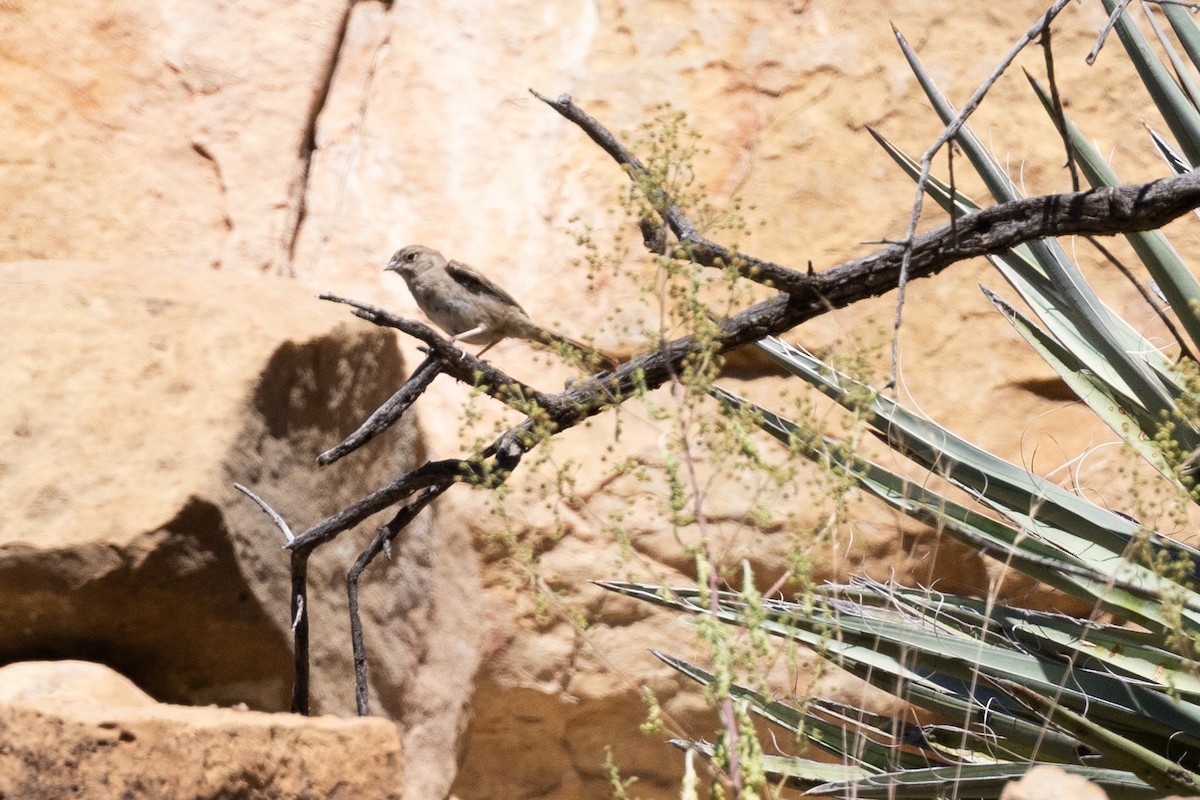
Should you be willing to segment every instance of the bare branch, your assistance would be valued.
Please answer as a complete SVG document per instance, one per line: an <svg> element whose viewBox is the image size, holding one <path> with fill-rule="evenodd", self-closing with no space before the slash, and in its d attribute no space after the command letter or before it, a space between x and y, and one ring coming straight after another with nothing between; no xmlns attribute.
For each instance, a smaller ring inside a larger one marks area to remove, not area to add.
<svg viewBox="0 0 1200 800"><path fill-rule="evenodd" d="M1000 252L1028 241L1049 236L1082 235L1111 235L1160 227L1199 204L1196 181L1177 176L1148 183L1037 197L999 204L958 218L953 226L945 226L912 240L910 278L926 277L955 262L979 255ZM902 245L813 274L790 269L705 241L701 247L676 246L671 254L705 266L721 264L739 267L743 276L801 298L814 294L829 295L831 285L845 285L861 280L865 290L860 297L847 297L846 303L881 293L881 283L891 281L882 291L896 287L899 275L894 261ZM604 149L619 163L632 171L644 168L601 123L581 110L565 94L554 101L532 92L596 141L607 143ZM667 197L671 229L694 230L694 226Z"/></svg>
<svg viewBox="0 0 1200 800"><path fill-rule="evenodd" d="M321 466L327 466L364 445L399 419L442 370L443 361L435 355L429 355L393 396L373 413L361 426L342 442L319 456L316 462Z"/></svg>
<svg viewBox="0 0 1200 800"><path fill-rule="evenodd" d="M1076 193L1027 198L982 209L957 219L953 229L948 225L914 239L910 252L910 279L929 277L962 260L1007 250L1034 239L1065 235L1109 235L1157 228L1200 205L1200 171L1137 185L1098 188ZM644 388L656 388L669 380L671 370L702 345L685 336L622 365L616 372L598 375L557 395L545 395L519 383L495 368L462 352L462 362L484 370L490 393L508 401L497 387L516 386L512 393L531 395L539 414L514 427L474 459L429 462L297 536L288 549L311 549L419 490L442 483L478 479L479 473L471 465L506 448L510 458L518 457L538 442L533 430L536 423L556 432L573 426ZM894 245L879 252L809 276L797 272L803 279L796 294L782 293L722 321L718 347L727 350L753 343L766 336L781 334L823 313L893 290L905 259L905 247ZM377 309L370 317L376 324L424 328Z"/></svg>
<svg viewBox="0 0 1200 800"><path fill-rule="evenodd" d="M486 394L518 410L527 411L530 407L542 404L548 397L541 392L512 378L489 363L457 347L449 340L439 335L426 325L399 317L379 307L331 294L321 294L321 299L353 306L356 316L381 326L394 328L423 341L430 347L430 355L439 358L441 371L468 385L474 386Z"/></svg>
<svg viewBox="0 0 1200 800"><path fill-rule="evenodd" d="M1080 191L1080 182L1075 159L1074 148L1071 143L1062 102L1057 83L1055 69L1055 63L1052 50L1052 35L1048 18L1043 31L1041 43L1043 49L1051 100L1053 120L1062 140L1066 157L1066 166L1071 177L1073 191ZM1026 79L1033 80L1027 71Z"/></svg>
<svg viewBox="0 0 1200 800"><path fill-rule="evenodd" d="M695 235L693 226L662 190L648 186L666 223L683 241L671 252L700 264L731 264L749 278L785 289L774 297L721 321L715 348L728 351L789 330L806 320L896 288L903 269L910 279L928 277L968 258L1005 251L1030 240L1062 235L1111 235L1157 228L1200 205L1200 171L1146 183L1025 199L986 208L955 219L953 224L819 273L795 271L731 251ZM573 426L634 394L666 384L689 356L715 344L686 337L670 341L611 372L597 375L561 393L550 395L535 390L460 349L428 328L364 303L327 295L323 298L352 306L356 315L375 324L395 328L423 340L441 370L528 414L527 418L470 458L427 462L296 536L287 546L291 552L296 681L293 692L293 711L308 713L308 621L305 598L308 556L318 547L382 510L416 495L376 537L348 576L348 590L356 593L359 574L422 508L458 481L488 486L502 485L527 452L549 436ZM632 174L643 166L598 122L575 107L568 97L548 103L582 128ZM356 647L356 663L362 657L358 696L360 712L365 710L366 671L360 643ZM373 417L388 417L381 408Z"/></svg>
<svg viewBox="0 0 1200 800"><path fill-rule="evenodd" d="M294 679L291 708L292 713L307 715L309 711L310 659L309 618L307 608L307 588L308 552L295 552L291 554L290 564L291 574L291 612L290 617L293 621Z"/></svg>
<svg viewBox="0 0 1200 800"><path fill-rule="evenodd" d="M295 537L285 520L268 504L260 497L247 487L239 483L234 482L234 487L255 502L263 512L267 514L284 535L286 542L290 543Z"/></svg>
<svg viewBox="0 0 1200 800"><path fill-rule="evenodd" d="M1088 65L1093 65L1108 36L1127 7L1129 0L1118 0L1106 22L1099 32L1095 43L1085 60Z"/></svg>
<svg viewBox="0 0 1200 800"><path fill-rule="evenodd" d="M358 583L362 572L423 509L452 484L448 483L427 489L411 502L402 507L392 519L380 529L366 549L361 553L347 574L347 592L356 689L356 708L359 716L369 716L369 676L358 601Z"/></svg>
<svg viewBox="0 0 1200 800"><path fill-rule="evenodd" d="M681 244L671 249L670 256L705 266L726 266L736 268L744 277L784 290L793 291L799 289L804 277L777 264L740 252L732 251L700 235L695 226L664 189L649 183L651 176L644 164L634 155L601 123L574 104L570 96L564 94L553 100L530 88L531 93L581 129L619 164L626 168L632 180L642 188L648 199ZM650 221L644 219L641 223L647 246L659 253L661 245Z"/></svg>
<svg viewBox="0 0 1200 800"><path fill-rule="evenodd" d="M818 315L893 290L907 256L910 280L929 277L962 260L1007 250L1034 239L1067 235L1106 235L1155 229L1200 205L1200 171L1145 183L1022 199L981 209L913 240L909 252L901 244L812 275L792 273L802 280L786 282L798 288L793 294L782 293L722 321L717 347L726 351L771 335L779 335ZM685 336L628 362L613 373L602 373L560 394L546 395L517 382L490 365L451 347L460 356L447 364L461 381L479 369L490 394L517 408L537 408L537 420L530 416L473 459L429 462L297 536L290 549L311 549L419 490L438 484L479 478L471 465L498 453L504 443L510 458L517 458L538 442L534 427L553 433L573 426L644 388L656 388L669 380L671 371L702 345ZM426 328L375 309L363 318L398 329ZM371 307L351 302L358 310Z"/></svg>
<svg viewBox="0 0 1200 800"><path fill-rule="evenodd" d="M287 547L294 553L308 553L345 531L351 529L371 516L401 501L420 490L435 486L447 486L479 476L471 460L450 459L430 462L412 470L357 502L320 522L298 535Z"/></svg>

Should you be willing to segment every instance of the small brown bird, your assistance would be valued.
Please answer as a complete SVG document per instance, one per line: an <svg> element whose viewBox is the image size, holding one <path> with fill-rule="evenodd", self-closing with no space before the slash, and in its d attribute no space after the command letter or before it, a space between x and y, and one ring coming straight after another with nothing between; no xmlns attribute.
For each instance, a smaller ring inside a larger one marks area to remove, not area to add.
<svg viewBox="0 0 1200 800"><path fill-rule="evenodd" d="M616 366L615 360L582 343L538 326L509 294L472 267L457 261L447 261L441 253L423 245L411 245L396 251L384 270L401 274L422 311L454 340L485 345L479 356L504 338L519 338L551 345L564 345L579 352L586 364L600 364L610 369Z"/></svg>

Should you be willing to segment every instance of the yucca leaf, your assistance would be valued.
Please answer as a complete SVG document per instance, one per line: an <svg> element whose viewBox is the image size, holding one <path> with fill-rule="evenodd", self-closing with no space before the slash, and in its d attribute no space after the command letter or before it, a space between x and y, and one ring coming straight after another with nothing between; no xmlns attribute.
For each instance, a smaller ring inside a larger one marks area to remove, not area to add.
<svg viewBox="0 0 1200 800"><path fill-rule="evenodd" d="M1175 174L1184 174L1193 168L1171 146L1161 135L1151 128L1147 128L1152 143L1163 159Z"/></svg>
<svg viewBox="0 0 1200 800"><path fill-rule="evenodd" d="M981 641L967 635L955 636L932 628L927 621L880 608L869 608L836 597L837 586L816 593L811 603L801 604L764 600L765 619L756 619L756 624L768 633L814 646L820 654L857 675L879 669L901 683L920 682L935 690L976 693L980 676L1020 684L1119 732L1126 737L1189 765L1200 763L1200 705L1172 697L1156 685L1108 674L1075 669L1064 662ZM633 596L653 595L658 602L692 613L710 615L728 624L745 625L747 608L734 593L717 593L715 609L702 604L699 590L671 589L669 601L660 594L660 588L606 582L600 585ZM991 697L1011 714L1019 708L1017 701ZM836 638L827 634L836 629Z"/></svg>
<svg viewBox="0 0 1200 800"><path fill-rule="evenodd" d="M1114 335L1111 317L1075 265L1055 240L1037 240L1027 244L1041 270L1054 284L1066 300L1061 310L1069 315L1080 332L1111 365L1128 387L1131 394L1153 416L1170 411L1172 405L1160 382L1143 361L1133 357ZM955 138L972 165L984 180L994 198L1001 202L1018 199L1022 196L1004 171L985 149L967 126L963 126ZM903 38L898 36L904 54L936 112L946 125L958 115Z"/></svg>
<svg viewBox="0 0 1200 800"><path fill-rule="evenodd" d="M1200 163L1200 116L1153 52L1148 43L1134 24L1130 14L1126 11L1121 14L1116 22L1115 29L1131 61L1175 138L1180 145L1189 163L1195 164ZM1116 7L1116 0L1102 0L1106 10L1110 15Z"/></svg>
<svg viewBox="0 0 1200 800"><path fill-rule="evenodd" d="M1160 425L1158 420L1148 417L1140 406L1126 396L1121 395L1115 387L1086 368L1069 348L1065 347L1036 326L1000 297L984 287L980 287L988 299L1081 400L1133 450L1172 482L1183 492L1187 491L1164 458L1160 449L1152 444L1152 437Z"/></svg>
<svg viewBox="0 0 1200 800"><path fill-rule="evenodd" d="M1200 283L1160 231L1130 233L1125 236L1175 312L1193 344L1200 344ZM1083 172L1092 186L1120 186L1120 179L1094 147L1070 120L1066 118L1068 137ZM1032 86L1045 107L1050 111L1050 96L1036 81L1031 79ZM1200 438L1194 435L1183 444L1189 450L1200 444ZM1142 352L1154 352L1152 347Z"/></svg>
<svg viewBox="0 0 1200 800"><path fill-rule="evenodd" d="M1200 31L1188 10L1181 6L1163 4L1162 9L1166 15L1182 46L1195 68L1200 68Z"/></svg>
<svg viewBox="0 0 1200 800"><path fill-rule="evenodd" d="M823 750L837 756L852 751L854 761L864 774L899 768L918 768L928 766L930 757L937 757L933 752L925 756L903 750L898 743L886 744L893 738L889 729L871 727L871 734L849 741L856 734L842 725L832 723L815 713L800 711L779 701L774 701L747 687L732 683L730 690L732 698L749 701L751 710L792 733L802 733L804 737ZM711 685L714 675L696 665L658 650L650 650L656 657L689 678L704 686ZM814 704L811 708L820 709L820 704ZM891 727L892 723L889 719L886 724Z"/></svg>
<svg viewBox="0 0 1200 800"><path fill-rule="evenodd" d="M1123 557L1137 537L1156 553L1189 563L1188 572L1195 577L1200 569L1200 551L1142 528L1137 522L1096 505L971 444L937 424L916 415L807 354L773 337L759 341L756 346L788 371L802 378L836 401L861 416L890 447L968 491L1025 529L1070 553L1077 554L1084 562L1128 587L1153 594L1164 584L1156 573ZM1188 623L1200 631L1200 594L1184 589ZM1173 590L1180 587L1172 581L1165 582Z"/></svg>
<svg viewBox="0 0 1200 800"><path fill-rule="evenodd" d="M1045 696L1020 685L1004 683L1002 688L1048 716L1056 723L1093 747L1105 757L1108 764L1132 773L1148 784L1164 792L1186 792L1193 795L1200 791L1200 776L1163 755L1159 750L1148 748L1118 733L1108 726L1100 725L1084 716L1064 707Z"/></svg>
<svg viewBox="0 0 1200 800"><path fill-rule="evenodd" d="M754 406L728 391L715 387L712 392L722 402L732 406L752 409L758 423L767 432L813 460L841 470L862 488L897 510L945 533L984 554L989 555L1046 584L1110 612L1135 620L1154 630L1165 631L1175 624L1174 619L1166 615L1159 595L1115 581L1111 574L1098 571L1062 548L973 511L868 460L845 455L842 448L825 437L799 432L794 424L771 411Z"/></svg>
<svg viewBox="0 0 1200 800"><path fill-rule="evenodd" d="M834 764L793 756L761 755L762 766L767 775L773 778L776 782L783 781L792 788L807 789L815 785L831 782L853 781L867 777L870 773L849 765ZM692 749L711 759L715 751L713 745L707 742L691 740L671 740L670 744L682 750Z"/></svg>
<svg viewBox="0 0 1200 800"><path fill-rule="evenodd" d="M1163 647L1163 637L1153 633L1071 617L976 600L896 587L889 590L890 594L922 608L922 613L933 618L955 615L966 624L997 630L1021 645L1064 655L1073 652L1083 657L1075 663L1084 668L1092 665L1157 684L1168 692L1177 693L1193 702L1200 702L1200 679L1191 663Z"/></svg>
<svg viewBox="0 0 1200 800"><path fill-rule="evenodd" d="M1193 79L1187 65L1183 61L1170 39L1165 33L1149 6L1143 4L1143 10L1159 42L1171 65L1176 82L1184 93L1191 107L1195 108L1200 97L1200 88Z"/></svg>

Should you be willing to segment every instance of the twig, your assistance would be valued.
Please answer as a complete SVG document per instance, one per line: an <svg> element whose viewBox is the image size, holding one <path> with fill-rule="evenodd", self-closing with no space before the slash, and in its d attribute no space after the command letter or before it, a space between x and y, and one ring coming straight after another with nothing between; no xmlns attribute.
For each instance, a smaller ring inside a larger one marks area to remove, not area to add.
<svg viewBox="0 0 1200 800"><path fill-rule="evenodd" d="M1070 173L1073 191L1080 191L1080 182L1075 159L1074 148L1071 143L1063 107L1055 75L1055 70L1051 39L1051 28L1047 19L1042 35L1042 46L1045 58L1046 69L1051 99L1053 120L1062 140L1066 156L1066 166Z"/></svg>
<svg viewBox="0 0 1200 800"><path fill-rule="evenodd" d="M307 595L308 551L293 551L290 558L291 574L291 618L293 622L294 670L294 680L291 707L292 714L309 715L310 656L309 625Z"/></svg>
<svg viewBox="0 0 1200 800"><path fill-rule="evenodd" d="M947 150L947 162L948 186L950 201L949 213L950 217L950 229L952 239L957 242L958 238L957 227L957 222L960 212L959 206L956 200L959 196L956 184L954 168L954 147L952 144Z"/></svg>
<svg viewBox="0 0 1200 800"><path fill-rule="evenodd" d="M377 306L327 293L323 293L320 299L352 306L355 316L381 326L393 328L421 340L429 346L431 357L436 356L440 361L440 371L513 407L525 411L544 402L547 396L532 387L514 379L485 361L455 346L450 340L439 335L426 325L399 317Z"/></svg>
<svg viewBox="0 0 1200 800"><path fill-rule="evenodd" d="M724 247L700 235L695 226L664 189L649 183L653 178L642 162L634 155L603 125L576 105L569 95L563 94L553 100L530 88L531 93L581 129L619 164L625 166L632 180L640 186L650 202L679 241L669 252L670 256L706 266L732 267L745 277L785 291L796 291L804 285L804 275L774 263ZM648 219L641 223L644 238L652 251L662 252L657 235Z"/></svg>
<svg viewBox="0 0 1200 800"><path fill-rule="evenodd" d="M368 546L359 556L347 574L347 591L355 680L356 709L359 716L369 716L369 675L358 600L358 583L362 572L423 509L451 485L447 483L427 489L412 501L401 508L389 522L381 528Z"/></svg>
<svg viewBox="0 0 1200 800"><path fill-rule="evenodd" d="M308 553L331 540L341 533L354 527L369 517L401 501L418 491L433 486L449 485L461 481L470 479L471 460L451 459L429 462L408 472L350 506L325 519L298 535L287 547L294 553Z"/></svg>
<svg viewBox="0 0 1200 800"><path fill-rule="evenodd" d="M978 107L990 89L1011 64L1019 53L1044 30L1048 30L1051 22L1070 0L1057 0L1014 45L971 96L959 112L922 156L912 210L904 241L904 257L898 277L896 307L893 326L889 383L894 386L896 381L899 355L899 336L906 290L910 275L912 244L923 206L924 195L931 171L933 158L941 147L958 135L969 117ZM901 33L893 25L893 32L907 59L911 62L916 60L915 54Z"/></svg>
<svg viewBox="0 0 1200 800"><path fill-rule="evenodd" d="M704 508L706 492L696 470L696 459L692 452L687 430L689 420L681 413L678 419L680 428L679 439L682 450L682 460L686 468L687 480L691 490L691 505L694 523L703 545L704 557L707 565L710 611L714 618L718 618L720 567L712 551L708 530L708 518ZM726 774L733 800L737 800L742 796L744 785L739 748L740 731L732 697L727 694L721 698L718 713L726 738ZM677 402L683 407L685 403L685 387L674 365L668 364L668 377ZM711 645L715 650L719 645L714 640ZM716 660L721 660L721 655L715 655Z"/></svg>
<svg viewBox="0 0 1200 800"><path fill-rule="evenodd" d="M1196 361L1195 357L1184 338L1166 312L1147 289L1119 259L1092 236L1087 236L1086 240L1101 253L1110 264L1117 268L1139 293L1143 299L1156 314L1176 341L1180 349L1180 356Z"/></svg>
<svg viewBox="0 0 1200 800"><path fill-rule="evenodd" d="M1092 49L1087 56L1085 60L1089 66L1093 65L1109 34L1115 26L1119 18L1126 8L1130 0L1119 0L1116 4L1105 24L1098 33L1097 39Z"/></svg>
<svg viewBox="0 0 1200 800"><path fill-rule="evenodd" d="M261 498L246 486L235 482L234 487L248 497L258 505L262 511L268 515L276 526L280 529L288 543L292 542L295 538L290 528L280 514L279 514L268 504Z"/></svg>
<svg viewBox="0 0 1200 800"><path fill-rule="evenodd" d="M429 355L393 396L381 406L355 431L342 442L318 456L317 463L321 466L327 466L364 445L399 419L442 370L443 362L438 356Z"/></svg>

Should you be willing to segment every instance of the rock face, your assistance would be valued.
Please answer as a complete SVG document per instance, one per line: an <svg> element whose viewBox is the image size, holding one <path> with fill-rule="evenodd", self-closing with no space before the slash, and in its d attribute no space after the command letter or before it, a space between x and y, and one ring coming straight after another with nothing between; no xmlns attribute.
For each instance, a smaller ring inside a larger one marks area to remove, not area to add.
<svg viewBox="0 0 1200 800"><path fill-rule="evenodd" d="M719 209L739 194L761 222L743 249L800 268L825 269L903 235L913 190L864 131L869 124L917 155L939 133L885 21L895 22L954 100L962 103L1045 7L1044 0L965 8L958 2L846 4L822 0L764 3L551 0L543 3L219 2L116 0L89 8L16 0L0 4L0 261L0 603L0 660L83 658L113 666L160 702L286 709L291 682L287 563L277 531L231 484L246 483L302 530L426 458L456 457L506 414L464 388L439 380L393 433L326 469L313 462L393 392L418 356L415 347L319 301L295 279L418 317L403 284L379 272L396 247L420 241L483 269L515 295L536 320L626 356L648 346L658 307L636 288L656 268L615 206L626 177L590 140L526 92L568 93L632 145L666 99L706 135L694 167ZM644 798L677 797L681 760L659 740L638 735L644 685L656 691L675 733L712 736L704 706L646 648L698 656L688 630L672 617L607 595L587 581L618 576L692 582L695 529L667 524L664 442L675 432L646 407L633 405L568 433L521 468L505 501L459 486L418 519L389 561L369 569L363 599L375 710L401 725L406 797L579 800L609 796L604 744ZM901 340L903 389L922 410L985 447L1049 473L1107 436L985 303L977 283L1000 284L985 264L966 264L909 288ZM1160 174L1137 122L1152 112L1139 83L1112 41L1094 68L1083 64L1103 15L1087 4L1067 10L1054 28L1058 78L1071 114L1131 182ZM809 553L817 579L862 572L984 593L997 574L994 564L864 505L854 535ZM1032 194L1066 189L1059 138L1015 70L992 90L973 125ZM366 526L321 550L311 576L316 709L348 716L353 708L343 577L370 532ZM718 480L708 496L715 540L732 564L744 559L764 588L779 577L798 532L819 527L823 519L794 499L774 527L748 525L757 488ZM816 320L794 333L809 350L831 353L886 347L896 299L887 296ZM561 387L572 371L517 341L488 352L495 364L547 391ZM585 224L596 241L617 237L623 271L588 270L570 236ZM787 385L747 359L728 386L769 403ZM1108 279L1103 298L1139 327L1153 322L1133 290ZM1042 53L1029 51L1019 64L1041 75ZM956 159L959 187L983 194ZM1079 483L1109 479L1089 462ZM464 405L482 420L464 431Z"/></svg>
<svg viewBox="0 0 1200 800"><path fill-rule="evenodd" d="M108 261L168 262L193 268L225 266L241 271L286 272L291 245L300 218L311 123L336 56L346 4L317 0L281 4L265 0L209 3L201 10L185 2L118 0L91 14L75 14L40 3L17 0L0 8L0 34L7 43L0 89L7 117L15 122L0 132L7 165L2 181L7 198L2 242L6 258L73 258Z"/></svg>
<svg viewBox="0 0 1200 800"><path fill-rule="evenodd" d="M400 381L402 362L389 336L347 324L296 284L270 279L178 271L147 271L84 263L5 264L5 318L12 332L0 345L13 393L3 412L5 442L3 503L11 511L0 525L5 640L8 659L85 656L112 663L156 696L174 702L248 704L259 709L282 710L289 706L290 620L284 603L290 592L282 537L232 485L240 481L287 509L297 529L332 512L367 483L384 477L393 452L415 457L420 449L412 427L374 445L375 457L327 476L317 469L313 455L336 441L379 401L387 380ZM331 589L313 610L313 624L336 629L338 564L330 560L317 580ZM321 680L317 705L333 712L353 709L344 689ZM329 640L319 661L347 663L343 640ZM414 575L413 593L421 596L428 578ZM354 375L374 372L380 379L355 384ZM379 574L371 583L393 585L396 580Z"/></svg>
<svg viewBox="0 0 1200 800"><path fill-rule="evenodd" d="M390 334L351 322L296 283L254 276L83 263L10 263L0 268L7 334L0 345L10 400L3 408L3 503L8 510L0 524L1 623L4 659L87 658L114 666L162 701L197 704L245 704L255 709L281 711L289 708L291 687L290 579L282 535L232 484L243 483L280 508L297 532L419 460L423 448L414 426L405 422L340 463L336 471L318 469L314 456L343 438L402 382L402 360ZM371 664L377 707L409 725L410 736L457 730L473 670L473 636L432 597L435 584L454 596L476 585L471 568L439 559L434 549L447 544L422 520L392 554L365 573L362 596L366 637L388 657ZM350 715L354 709L344 580L368 529L314 555L310 572L314 711ZM439 743L445 770L454 763L453 735ZM423 669L434 669L436 686L424 685Z"/></svg>
<svg viewBox="0 0 1200 800"><path fill-rule="evenodd" d="M0 796L15 798L92 797L225 797L253 800L281 798L366 798L390 800L401 798L400 736L395 726L381 719L312 718L227 709L173 706L157 703L128 680L101 665L75 661L17 663L0 669L0 735L5 743L0 750Z"/></svg>

